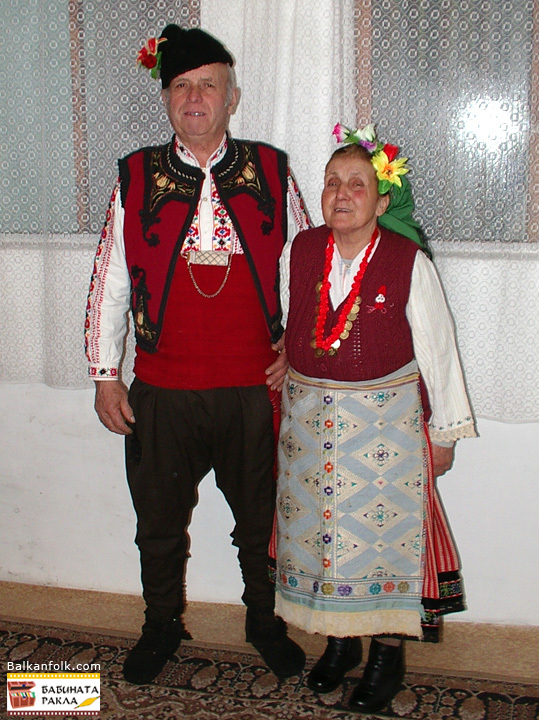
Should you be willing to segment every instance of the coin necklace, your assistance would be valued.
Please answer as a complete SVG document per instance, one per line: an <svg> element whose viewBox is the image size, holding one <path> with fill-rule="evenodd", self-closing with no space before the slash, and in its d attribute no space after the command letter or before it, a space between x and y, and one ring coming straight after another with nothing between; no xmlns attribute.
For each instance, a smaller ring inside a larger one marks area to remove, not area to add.
<svg viewBox="0 0 539 720"><path fill-rule="evenodd" d="M323 356L326 351L330 355L335 355L343 340L348 339L353 323L358 315L361 302L359 294L363 278L378 235L378 228L375 229L355 277L349 294L345 301L344 305L337 322L327 337L323 337L329 306L329 292L331 285L329 277L331 271L335 240L331 232L325 252L325 262L322 280L317 283L316 290L319 296L319 303L315 310L316 321L313 333L314 337L311 343L317 357Z"/></svg>

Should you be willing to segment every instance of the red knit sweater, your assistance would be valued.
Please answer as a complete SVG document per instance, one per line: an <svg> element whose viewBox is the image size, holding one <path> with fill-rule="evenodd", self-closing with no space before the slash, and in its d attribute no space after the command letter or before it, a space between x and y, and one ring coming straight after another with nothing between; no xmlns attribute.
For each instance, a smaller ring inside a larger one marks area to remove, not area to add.
<svg viewBox="0 0 539 720"><path fill-rule="evenodd" d="M221 293L216 298L205 298L197 292L188 273L185 259L179 258L169 293L158 352L150 354L138 347L135 363L135 375L143 381L160 387L180 389L205 389L219 387L246 386L265 384L264 370L275 360L275 352L271 350L269 334L250 270L244 254L234 254L228 279ZM203 292L211 294L219 288L226 272L226 267L196 265L191 267L196 281Z"/></svg>

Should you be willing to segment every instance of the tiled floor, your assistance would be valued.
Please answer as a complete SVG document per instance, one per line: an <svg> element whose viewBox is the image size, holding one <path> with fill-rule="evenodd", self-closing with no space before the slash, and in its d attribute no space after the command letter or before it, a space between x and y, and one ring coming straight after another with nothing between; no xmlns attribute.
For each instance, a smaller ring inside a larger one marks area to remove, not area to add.
<svg viewBox="0 0 539 720"><path fill-rule="evenodd" d="M426 670L525 681L539 682L539 627L461 623L452 619L445 623L443 642L437 645L413 642L407 643L407 665L410 670ZM2 582L0 586L0 618L36 622L53 626L86 628L129 637L138 637L142 622L144 606L141 597ZM187 627L197 642L217 646L246 647L243 628L245 612L244 606L191 602L188 607L185 618ZM290 635L300 643L308 655L319 656L325 647L325 638L309 635L290 627Z"/></svg>

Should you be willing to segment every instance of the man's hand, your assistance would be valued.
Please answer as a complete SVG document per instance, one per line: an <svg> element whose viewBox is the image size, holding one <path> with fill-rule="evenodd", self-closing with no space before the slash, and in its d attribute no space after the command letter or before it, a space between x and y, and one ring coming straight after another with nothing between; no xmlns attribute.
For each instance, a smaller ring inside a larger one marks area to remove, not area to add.
<svg viewBox="0 0 539 720"><path fill-rule="evenodd" d="M454 444L450 447L443 447L432 443L432 457L434 477L439 477L451 469L454 458Z"/></svg>
<svg viewBox="0 0 539 720"><path fill-rule="evenodd" d="M128 402L127 389L121 381L117 380L104 380L100 381L95 381L96 389L95 403L94 406L101 422L112 432L122 435L132 434L132 430L126 422L134 423L135 420L133 412Z"/></svg>
<svg viewBox="0 0 539 720"><path fill-rule="evenodd" d="M281 391L283 386L286 373L289 365L284 344L284 334L279 340L279 341L271 346L274 351L279 353L274 363L265 370L267 377L266 384L273 390Z"/></svg>

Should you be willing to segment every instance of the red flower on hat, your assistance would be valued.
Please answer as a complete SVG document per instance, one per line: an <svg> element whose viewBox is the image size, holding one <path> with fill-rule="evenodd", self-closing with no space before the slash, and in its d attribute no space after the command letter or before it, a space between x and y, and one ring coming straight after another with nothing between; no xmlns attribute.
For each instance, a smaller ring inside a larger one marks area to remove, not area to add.
<svg viewBox="0 0 539 720"><path fill-rule="evenodd" d="M138 52L136 61L139 66L149 69L153 78L157 78L157 72L160 68L161 52L159 49L159 45L167 39L165 38L158 39L152 36L145 44L142 49Z"/></svg>

